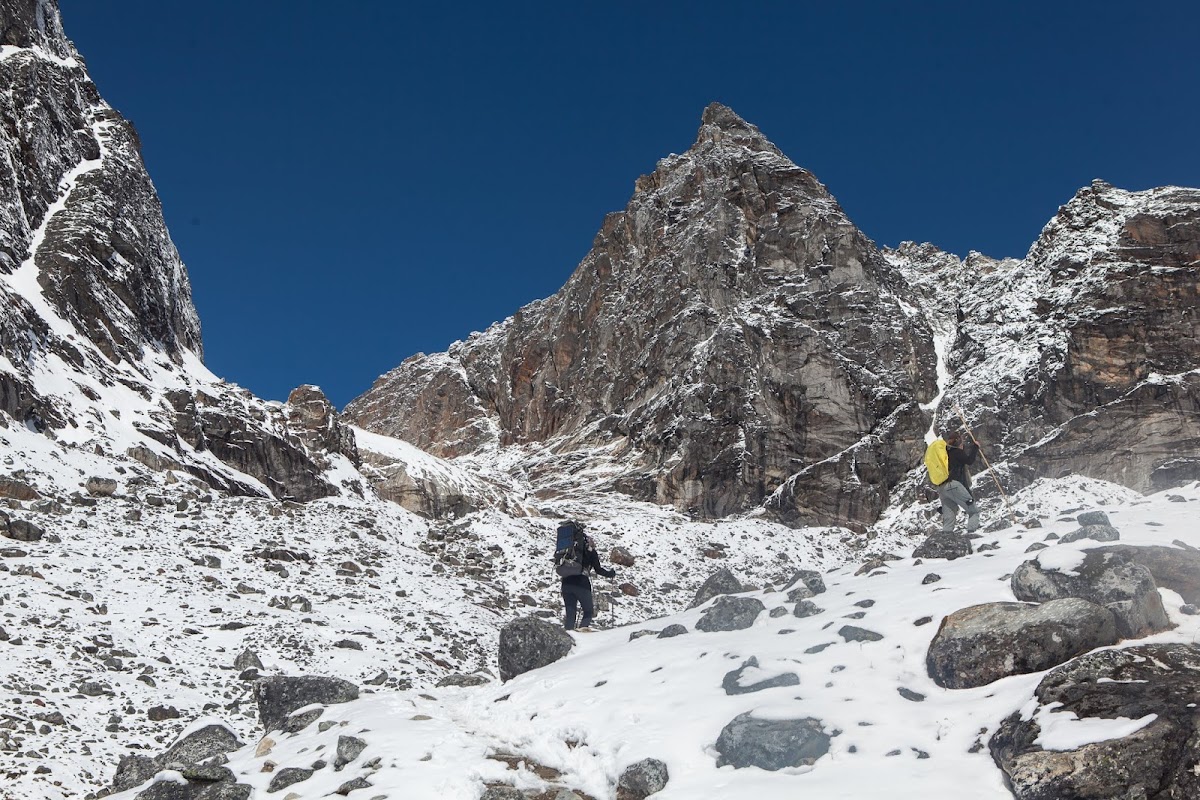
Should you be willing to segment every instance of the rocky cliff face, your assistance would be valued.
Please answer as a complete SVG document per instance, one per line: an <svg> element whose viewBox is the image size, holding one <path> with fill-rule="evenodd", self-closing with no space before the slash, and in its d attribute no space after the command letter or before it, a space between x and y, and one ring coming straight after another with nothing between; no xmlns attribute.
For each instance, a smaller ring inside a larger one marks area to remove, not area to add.
<svg viewBox="0 0 1200 800"><path fill-rule="evenodd" d="M711 518L752 509L773 493L772 505L790 521L867 523L883 509L892 486L918 457L927 422L918 406L936 394L932 337L904 282L813 175L793 164L755 128L721 105L706 109L697 141L686 153L664 159L653 174L640 178L627 209L607 217L589 253L559 294L521 309L514 317L440 355L414 357L384 377L345 410L354 423L448 457L502 448L523 448L529 478L578 472L577 482L559 489L607 488Z"/></svg>
<svg viewBox="0 0 1200 800"><path fill-rule="evenodd" d="M54 0L0 0L0 229L0 412L68 447L136 462L154 469L180 469L228 491L305 500L351 490L355 478L331 479L330 454L357 461L352 435L318 392L300 389L286 408L268 404L215 378L203 367L200 328L186 271L165 227L160 203L141 158L136 132L99 94L63 29Z"/></svg>
<svg viewBox="0 0 1200 800"><path fill-rule="evenodd" d="M938 416L953 420L952 404L959 404L992 450L993 460L1008 460L1013 483L1077 473L1120 483L1142 491L1177 485L1200 477L1200 372L1200 191L1171 187L1129 193L1098 181L1081 191L1050 221L1024 260L995 261L974 253L963 261L928 246L905 246L887 256L916 285L940 285L943 299L930 313L942 319L949 383Z"/></svg>

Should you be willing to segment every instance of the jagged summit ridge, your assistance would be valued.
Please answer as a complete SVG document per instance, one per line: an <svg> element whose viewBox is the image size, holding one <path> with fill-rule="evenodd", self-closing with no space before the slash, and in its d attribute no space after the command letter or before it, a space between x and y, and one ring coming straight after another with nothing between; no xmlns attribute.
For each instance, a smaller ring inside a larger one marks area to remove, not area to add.
<svg viewBox="0 0 1200 800"><path fill-rule="evenodd" d="M534 474L563 471L563 460L582 459L603 486L709 516L750 509L799 471L824 464L802 481L840 481L861 469L888 475L910 459L924 428L916 403L933 397L933 355L921 319L906 313L905 289L886 262L811 173L796 166L756 130L722 105L707 108L696 142L687 152L663 159L652 174L639 179L626 210L607 216L591 250L559 292L440 356L409 359L346 409L359 426L404 439L446 457L516 446L538 449ZM793 514L817 521L860 521L879 511L887 490L874 492L866 508L855 494L831 508L819 500ZM870 435L880 446L851 458L850 451Z"/></svg>

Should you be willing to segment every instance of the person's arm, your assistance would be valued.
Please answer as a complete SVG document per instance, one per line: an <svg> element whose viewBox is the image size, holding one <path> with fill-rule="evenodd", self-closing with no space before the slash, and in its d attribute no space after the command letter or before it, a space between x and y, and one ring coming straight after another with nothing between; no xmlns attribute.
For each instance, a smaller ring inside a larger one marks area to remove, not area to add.
<svg viewBox="0 0 1200 800"><path fill-rule="evenodd" d="M588 560L589 566L599 574L610 579L615 577L616 571L612 569L607 569L601 565L597 551L593 550L588 550Z"/></svg>

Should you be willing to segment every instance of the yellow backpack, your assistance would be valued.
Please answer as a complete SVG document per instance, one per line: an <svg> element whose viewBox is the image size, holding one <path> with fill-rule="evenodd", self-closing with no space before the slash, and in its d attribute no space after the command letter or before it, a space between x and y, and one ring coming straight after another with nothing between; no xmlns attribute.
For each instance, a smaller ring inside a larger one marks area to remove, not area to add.
<svg viewBox="0 0 1200 800"><path fill-rule="evenodd" d="M939 438L928 446L925 455L924 461L931 483L936 486L946 482L949 478L949 466L946 441Z"/></svg>

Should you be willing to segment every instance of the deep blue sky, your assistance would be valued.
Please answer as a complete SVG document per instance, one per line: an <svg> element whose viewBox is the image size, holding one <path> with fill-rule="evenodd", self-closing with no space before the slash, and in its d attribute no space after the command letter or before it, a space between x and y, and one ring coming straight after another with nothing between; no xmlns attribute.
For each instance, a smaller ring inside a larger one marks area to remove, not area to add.
<svg viewBox="0 0 1200 800"><path fill-rule="evenodd" d="M929 240L950 251L1021 257L1060 204L1096 176L1130 190L1166 184L1199 185L1200 4L1193 2L864 3L798 2L313 2L309 0L208 0L200 2L60 0L65 25L105 98L137 126L174 240L190 270L210 368L265 397L280 400L298 383L319 383L339 407L369 387L376 377L417 351L434 352L557 290L586 253L605 213L623 208L639 175L652 171L658 158L692 145L703 107L715 99L730 106L826 184L865 233L881 244Z"/></svg>

